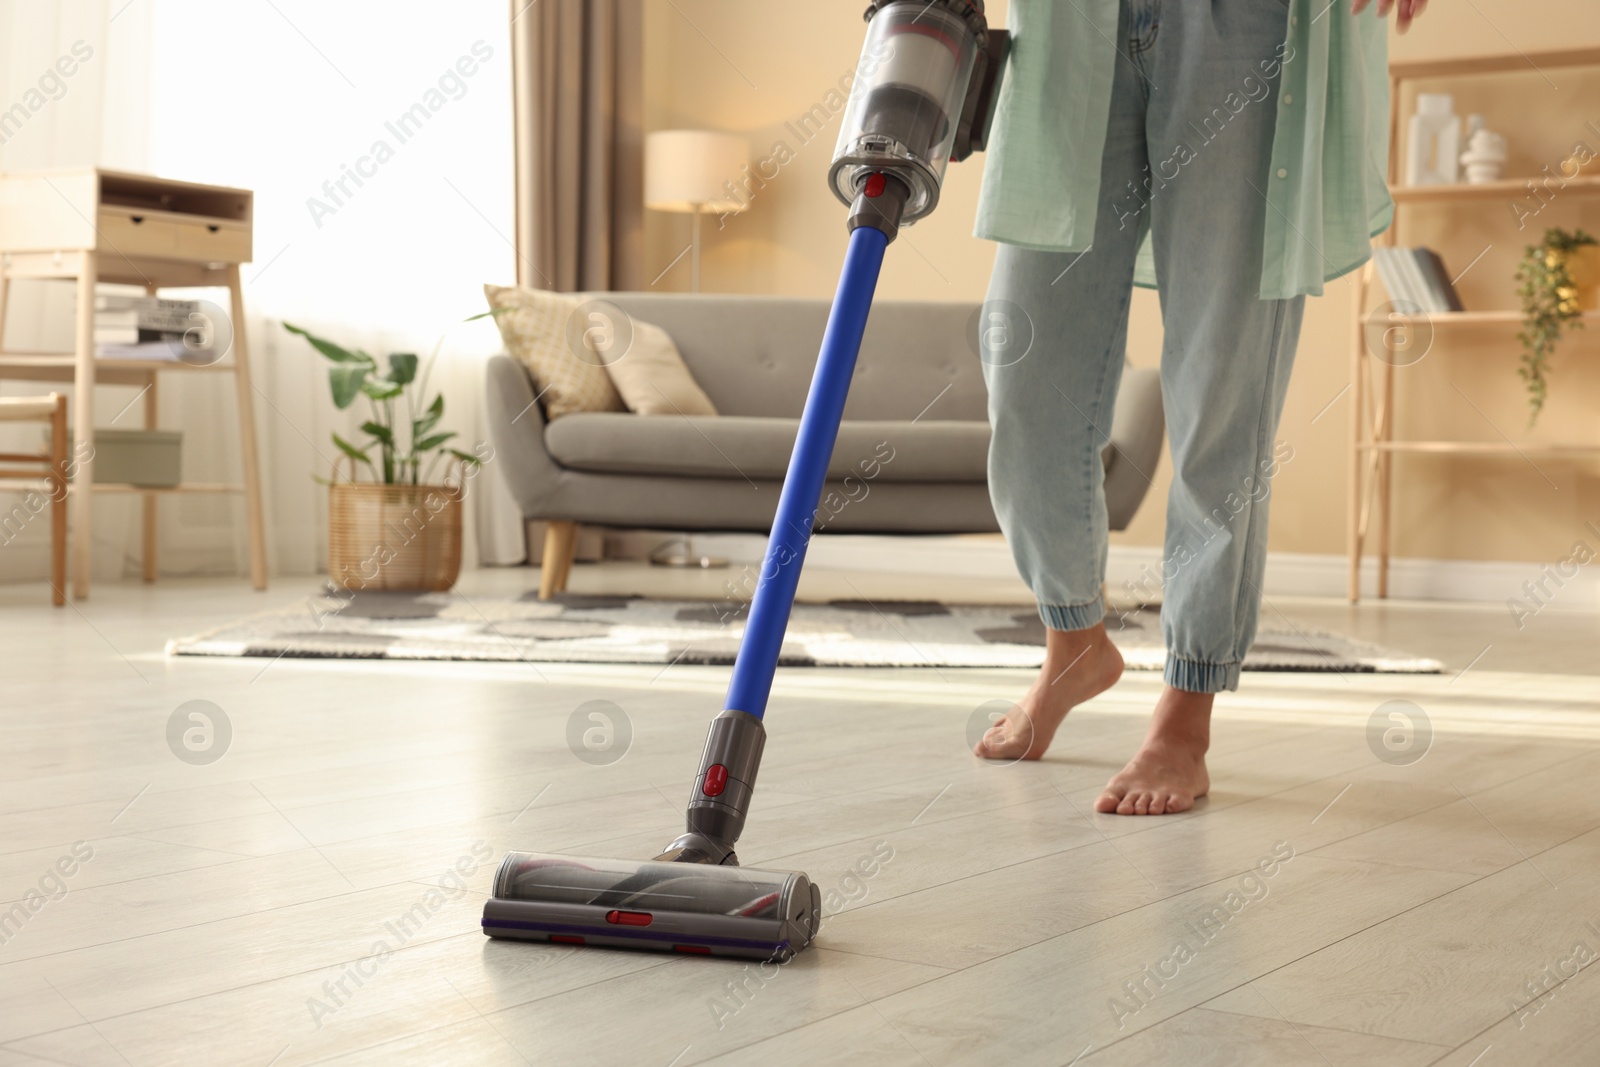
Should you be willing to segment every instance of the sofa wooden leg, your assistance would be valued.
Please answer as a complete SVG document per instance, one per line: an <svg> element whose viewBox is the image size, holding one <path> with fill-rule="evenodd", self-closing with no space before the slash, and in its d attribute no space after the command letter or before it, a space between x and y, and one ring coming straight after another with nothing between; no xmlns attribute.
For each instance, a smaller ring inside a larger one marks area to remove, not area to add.
<svg viewBox="0 0 1600 1067"><path fill-rule="evenodd" d="M566 592L577 550L577 525L573 523L573 529L569 539L569 545L562 558L562 564L558 579L558 592Z"/></svg>
<svg viewBox="0 0 1600 1067"><path fill-rule="evenodd" d="M547 600L565 590L577 545L577 523L571 520L548 521L541 565L541 577L540 600Z"/></svg>

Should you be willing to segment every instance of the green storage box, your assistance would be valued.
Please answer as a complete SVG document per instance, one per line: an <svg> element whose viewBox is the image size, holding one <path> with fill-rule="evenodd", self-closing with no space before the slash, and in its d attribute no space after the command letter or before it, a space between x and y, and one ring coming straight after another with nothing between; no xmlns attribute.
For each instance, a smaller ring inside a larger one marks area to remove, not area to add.
<svg viewBox="0 0 1600 1067"><path fill-rule="evenodd" d="M93 479L95 483L127 484L153 488L173 487L181 484L181 431L96 429L94 442Z"/></svg>

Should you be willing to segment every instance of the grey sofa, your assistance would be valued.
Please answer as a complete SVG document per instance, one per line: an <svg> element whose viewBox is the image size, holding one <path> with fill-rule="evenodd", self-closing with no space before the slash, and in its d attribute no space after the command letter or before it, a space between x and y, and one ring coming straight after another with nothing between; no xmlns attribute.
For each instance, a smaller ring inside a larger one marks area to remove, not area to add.
<svg viewBox="0 0 1600 1067"><path fill-rule="evenodd" d="M498 466L526 518L549 521L541 586L546 598L566 586L577 523L690 531L768 531L830 307L824 300L722 295L608 293L585 296L612 302L628 315L661 326L673 338L691 372L720 412L714 417L641 416L628 413L571 414L547 423L526 368L509 356L495 356L487 368L487 413ZM975 304L879 301L872 311L817 523L820 532L968 534L998 530L986 483L988 441L987 395L973 341ZM1112 529L1124 528L1143 499L1160 450L1164 426L1158 372L1129 368L1124 376L1105 458L1107 505Z"/></svg>

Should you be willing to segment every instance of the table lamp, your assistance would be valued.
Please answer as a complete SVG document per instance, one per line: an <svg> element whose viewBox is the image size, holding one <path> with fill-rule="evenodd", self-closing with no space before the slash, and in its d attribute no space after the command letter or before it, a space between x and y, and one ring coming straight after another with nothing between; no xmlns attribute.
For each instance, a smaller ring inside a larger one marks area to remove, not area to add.
<svg viewBox="0 0 1600 1067"><path fill-rule="evenodd" d="M669 130L650 133L646 139L645 166L645 199L648 209L692 214L691 266L692 291L700 292L701 216L706 213L724 214L742 211L748 204L736 194L749 160L749 144L743 137L715 131Z"/></svg>

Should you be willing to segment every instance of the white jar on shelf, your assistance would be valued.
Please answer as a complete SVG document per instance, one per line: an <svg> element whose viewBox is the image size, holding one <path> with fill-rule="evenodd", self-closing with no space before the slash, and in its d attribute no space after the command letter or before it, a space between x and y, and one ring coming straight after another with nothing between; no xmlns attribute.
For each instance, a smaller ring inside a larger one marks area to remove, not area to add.
<svg viewBox="0 0 1600 1067"><path fill-rule="evenodd" d="M1406 183L1412 186L1451 184L1459 180L1460 119L1453 111L1453 97L1448 93L1418 93L1416 110L1409 123L1406 165Z"/></svg>
<svg viewBox="0 0 1600 1067"><path fill-rule="evenodd" d="M1508 155L1507 145L1504 137L1485 128L1480 128L1470 136L1467 149L1459 158L1468 184L1482 184L1499 180L1503 175Z"/></svg>

